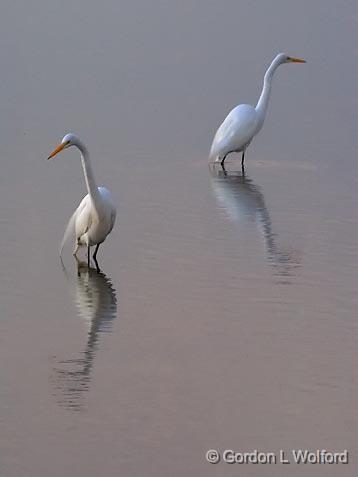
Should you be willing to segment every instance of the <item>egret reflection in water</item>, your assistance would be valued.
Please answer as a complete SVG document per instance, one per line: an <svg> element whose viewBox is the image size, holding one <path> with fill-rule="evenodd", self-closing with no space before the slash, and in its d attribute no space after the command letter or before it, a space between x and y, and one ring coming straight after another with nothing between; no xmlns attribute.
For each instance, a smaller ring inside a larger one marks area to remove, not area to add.
<svg viewBox="0 0 358 477"><path fill-rule="evenodd" d="M84 321L88 328L86 341L83 349L76 358L58 361L54 371L53 379L58 400L61 405L67 408L76 410L81 409L83 395L89 388L92 376L92 370L100 342L101 335L111 331L113 321L117 315L117 304L116 291L110 279L103 273L87 266L86 262L77 261L77 276L74 284L74 299L79 315ZM67 271L64 267L64 273L71 283L74 278L69 276Z"/></svg>
<svg viewBox="0 0 358 477"><path fill-rule="evenodd" d="M237 223L247 221L255 223L259 232L262 237L264 245L266 259L273 268L275 276L279 278L279 283L290 283L290 278L296 274L297 269L300 265L300 256L299 252L295 250L285 249L279 245L278 235L274 231L272 221L265 200L263 193L260 188L248 177L246 173L228 172L224 169L213 166L210 168L212 179L212 185L215 196L220 206L225 210L226 214L232 221Z"/></svg>

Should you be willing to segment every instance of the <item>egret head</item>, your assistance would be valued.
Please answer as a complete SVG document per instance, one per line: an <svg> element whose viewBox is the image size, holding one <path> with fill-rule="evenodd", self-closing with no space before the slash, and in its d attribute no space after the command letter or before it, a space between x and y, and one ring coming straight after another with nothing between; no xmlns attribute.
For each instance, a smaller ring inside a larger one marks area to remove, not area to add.
<svg viewBox="0 0 358 477"><path fill-rule="evenodd" d="M306 63L306 61L300 58L291 57L283 53L279 53L281 54L277 55L277 59L279 59L279 63L281 64L286 63Z"/></svg>
<svg viewBox="0 0 358 477"><path fill-rule="evenodd" d="M73 134L71 133L67 133L63 138L61 142L53 151L49 156L48 159L52 158L64 149L69 148L67 147L75 146L79 147L80 146L80 142L78 138Z"/></svg>

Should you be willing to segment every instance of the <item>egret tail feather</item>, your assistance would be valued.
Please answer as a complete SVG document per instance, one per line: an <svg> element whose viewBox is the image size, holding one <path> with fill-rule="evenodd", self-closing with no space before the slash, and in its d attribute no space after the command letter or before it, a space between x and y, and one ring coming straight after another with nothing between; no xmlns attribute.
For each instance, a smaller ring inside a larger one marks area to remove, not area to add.
<svg viewBox="0 0 358 477"><path fill-rule="evenodd" d="M71 235L74 235L75 229L75 222L77 210L72 214L72 215L67 225L61 242L60 249L59 254L60 252L60 256L62 256L62 252L65 244L68 240Z"/></svg>

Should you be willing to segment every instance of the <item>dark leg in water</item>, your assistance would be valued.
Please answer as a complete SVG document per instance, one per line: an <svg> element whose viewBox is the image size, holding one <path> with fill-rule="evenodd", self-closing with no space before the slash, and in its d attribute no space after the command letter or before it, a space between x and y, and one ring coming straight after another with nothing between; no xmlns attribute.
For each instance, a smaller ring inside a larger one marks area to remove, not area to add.
<svg viewBox="0 0 358 477"><path fill-rule="evenodd" d="M224 166L224 162L228 154L226 154L223 158L221 162L221 165L224 170L225 170Z"/></svg>
<svg viewBox="0 0 358 477"><path fill-rule="evenodd" d="M243 150L242 154L242 158L241 163L242 169L244 172L244 162L245 154L245 150Z"/></svg>
<svg viewBox="0 0 358 477"><path fill-rule="evenodd" d="M97 244L97 245L93 254L93 259L96 260L97 254L100 244Z"/></svg>
<svg viewBox="0 0 358 477"><path fill-rule="evenodd" d="M87 264L89 268L90 266L90 246L88 246L87 249Z"/></svg>
<svg viewBox="0 0 358 477"><path fill-rule="evenodd" d="M93 258L96 266L97 272L100 272L100 270L97 260L97 254L100 244L97 244L96 249L95 247L95 251L93 255Z"/></svg>

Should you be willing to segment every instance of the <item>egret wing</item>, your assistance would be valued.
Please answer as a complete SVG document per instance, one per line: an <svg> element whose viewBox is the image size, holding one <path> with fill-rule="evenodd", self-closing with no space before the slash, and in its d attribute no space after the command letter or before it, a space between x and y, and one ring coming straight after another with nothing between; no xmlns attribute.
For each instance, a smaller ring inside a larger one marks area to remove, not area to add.
<svg viewBox="0 0 358 477"><path fill-rule="evenodd" d="M114 226L116 217L116 211L114 208L111 213L110 222L110 228L108 234L111 232Z"/></svg>
<svg viewBox="0 0 358 477"><path fill-rule="evenodd" d="M60 257L62 254L62 252L65 244L71 235L74 234L75 230L77 216L81 213L84 208L86 204L85 202L85 198L84 198L79 205L69 220L67 225L61 242L60 251Z"/></svg>
<svg viewBox="0 0 358 477"><path fill-rule="evenodd" d="M211 149L210 156L213 159L225 156L228 152L240 151L244 149L250 142L255 134L258 133L259 121L256 109L249 105L239 105L230 112L216 132Z"/></svg>
<svg viewBox="0 0 358 477"><path fill-rule="evenodd" d="M80 238L83 234L87 232L90 222L90 217L88 213L89 210L88 203L90 199L88 195L86 195L81 202L69 220L67 225L61 242L60 251L60 255L61 257L65 243L67 242L71 235L75 235L76 239Z"/></svg>
<svg viewBox="0 0 358 477"><path fill-rule="evenodd" d="M78 210L75 221L75 234L77 241L85 234L86 234L91 226L92 222L91 203L91 197L87 194L82 201L79 206L77 210Z"/></svg>
<svg viewBox="0 0 358 477"><path fill-rule="evenodd" d="M104 204L106 205L108 230L107 233L108 235L112 230L115 222L116 216L116 209L113 203L111 195L109 191L106 187L100 186L98 189L100 193L103 203Z"/></svg>

